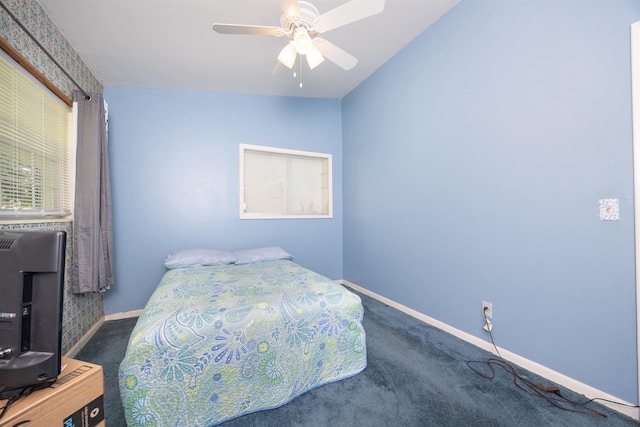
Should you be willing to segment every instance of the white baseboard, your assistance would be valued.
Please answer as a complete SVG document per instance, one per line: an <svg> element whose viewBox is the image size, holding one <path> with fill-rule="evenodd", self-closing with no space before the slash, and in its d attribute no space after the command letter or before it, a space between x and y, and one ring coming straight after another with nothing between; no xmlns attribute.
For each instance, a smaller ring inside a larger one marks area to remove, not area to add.
<svg viewBox="0 0 640 427"><path fill-rule="evenodd" d="M547 379L585 396L589 399L600 398L622 403L631 407L614 404L603 401L597 402L636 420L640 420L640 413L638 408L632 407L635 405L625 401L574 379L502 348L498 347L501 356L505 359ZM394 301L345 280L337 280L337 282L399 310L413 317L494 354L495 350L491 343L428 316Z"/></svg>
<svg viewBox="0 0 640 427"><path fill-rule="evenodd" d="M114 313L102 316L99 321L90 328L83 336L64 356L68 358L74 358L93 336L97 331L106 321L117 320L134 317L138 317L142 312L142 310L133 310L131 311Z"/></svg>
<svg viewBox="0 0 640 427"><path fill-rule="evenodd" d="M123 312L113 313L105 315L105 321L119 320L134 317L139 317L143 310L139 309L140 310L135 310Z"/></svg>
<svg viewBox="0 0 640 427"><path fill-rule="evenodd" d="M65 357L70 358L74 358L93 336L97 331L101 327L105 321L104 315L102 316L99 321L90 328L83 336L65 355Z"/></svg>

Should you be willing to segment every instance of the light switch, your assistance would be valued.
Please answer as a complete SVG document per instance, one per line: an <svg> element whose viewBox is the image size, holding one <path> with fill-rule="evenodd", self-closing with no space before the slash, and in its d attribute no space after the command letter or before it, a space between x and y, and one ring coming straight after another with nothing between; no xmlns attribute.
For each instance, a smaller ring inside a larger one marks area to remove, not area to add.
<svg viewBox="0 0 640 427"><path fill-rule="evenodd" d="M612 199L599 199L599 219L605 221L615 221L619 220L619 200L616 198Z"/></svg>

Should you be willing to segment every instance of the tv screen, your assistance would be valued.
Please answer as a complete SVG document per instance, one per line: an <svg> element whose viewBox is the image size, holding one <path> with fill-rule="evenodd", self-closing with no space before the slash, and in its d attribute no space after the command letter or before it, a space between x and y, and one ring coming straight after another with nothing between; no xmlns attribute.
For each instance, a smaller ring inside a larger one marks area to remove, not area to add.
<svg viewBox="0 0 640 427"><path fill-rule="evenodd" d="M62 319L66 239L66 231L26 230L0 230L0 399L10 398L12 392L28 387L39 387L49 385L60 374L61 356Z"/></svg>

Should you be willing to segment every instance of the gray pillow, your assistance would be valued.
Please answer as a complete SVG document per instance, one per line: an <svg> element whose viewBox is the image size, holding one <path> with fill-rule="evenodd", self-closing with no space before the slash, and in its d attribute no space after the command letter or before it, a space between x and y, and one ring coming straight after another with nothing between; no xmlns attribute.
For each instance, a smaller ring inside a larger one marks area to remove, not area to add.
<svg viewBox="0 0 640 427"><path fill-rule="evenodd" d="M212 265L222 265L234 263L236 262L236 257L230 252L222 250L208 249L189 249L187 250L180 250L167 255L164 264L167 269L171 269L197 266Z"/></svg>
<svg viewBox="0 0 640 427"><path fill-rule="evenodd" d="M263 248L259 248L243 250L234 251L233 254L236 258L236 264L246 264L273 260L286 259L291 260L295 258L280 247L265 247Z"/></svg>

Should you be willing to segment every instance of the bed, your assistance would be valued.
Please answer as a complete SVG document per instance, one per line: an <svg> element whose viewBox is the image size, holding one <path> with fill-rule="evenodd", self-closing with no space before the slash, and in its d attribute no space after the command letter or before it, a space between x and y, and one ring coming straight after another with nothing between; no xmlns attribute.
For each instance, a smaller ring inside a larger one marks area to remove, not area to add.
<svg viewBox="0 0 640 427"><path fill-rule="evenodd" d="M362 326L363 308L359 297L342 286L286 258L255 262L180 266L165 273L140 316L130 338L126 353L119 370L120 393L128 426L211 426L242 415L283 405L305 392L322 385L350 377L366 368L365 332Z"/></svg>

